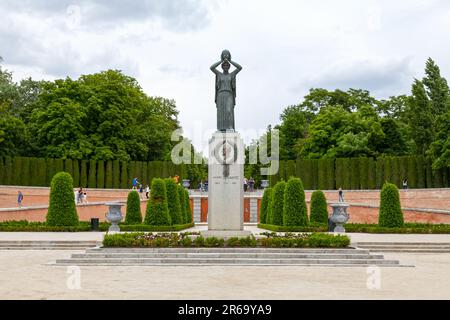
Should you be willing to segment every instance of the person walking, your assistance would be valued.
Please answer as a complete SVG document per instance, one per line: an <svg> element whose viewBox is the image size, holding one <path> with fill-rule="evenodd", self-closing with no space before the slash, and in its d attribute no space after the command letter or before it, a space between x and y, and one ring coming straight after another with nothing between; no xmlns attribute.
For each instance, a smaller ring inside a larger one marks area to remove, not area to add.
<svg viewBox="0 0 450 320"><path fill-rule="evenodd" d="M138 179L136 176L132 181L132 190L137 190L138 184L139 184Z"/></svg>
<svg viewBox="0 0 450 320"><path fill-rule="evenodd" d="M150 195L150 189L149 185L147 185L145 190L146 192L146 198L149 199Z"/></svg>
<svg viewBox="0 0 450 320"><path fill-rule="evenodd" d="M409 180L405 179L403 181L403 188L404 190L408 190L408 181Z"/></svg>
<svg viewBox="0 0 450 320"><path fill-rule="evenodd" d="M255 180L254 181L253 177L251 177L248 183L249 183L250 192L254 192Z"/></svg>
<svg viewBox="0 0 450 320"><path fill-rule="evenodd" d="M83 189L81 186L78 191L77 198L77 204L79 204L83 202L83 198L84 194Z"/></svg>
<svg viewBox="0 0 450 320"><path fill-rule="evenodd" d="M244 177L244 182L243 180L244 186L244 192L247 192L248 186L248 182L247 178Z"/></svg>
<svg viewBox="0 0 450 320"><path fill-rule="evenodd" d="M342 189L340 186L339 191L339 202L345 202L344 198L344 194Z"/></svg>
<svg viewBox="0 0 450 320"><path fill-rule="evenodd" d="M24 196L23 195L21 191L18 191L18 197L17 199L18 203L18 207L21 208L22 208L22 204Z"/></svg>

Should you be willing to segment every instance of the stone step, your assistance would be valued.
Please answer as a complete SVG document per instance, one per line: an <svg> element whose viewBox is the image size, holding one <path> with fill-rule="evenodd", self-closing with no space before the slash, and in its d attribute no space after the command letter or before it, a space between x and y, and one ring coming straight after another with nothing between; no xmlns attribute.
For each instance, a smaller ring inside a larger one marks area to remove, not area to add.
<svg viewBox="0 0 450 320"><path fill-rule="evenodd" d="M91 241L0 241L0 250L85 250L89 248L93 248L99 246L101 242Z"/></svg>
<svg viewBox="0 0 450 320"><path fill-rule="evenodd" d="M30 250L36 251L41 250L45 251L50 250L56 250L65 251L69 250L78 251L82 251L86 250L86 247L38 247L0 247L0 251L32 251Z"/></svg>
<svg viewBox="0 0 450 320"><path fill-rule="evenodd" d="M356 245L406 245L411 246L420 245L427 246L431 246L438 245L436 246L445 245L450 246L450 242L357 242Z"/></svg>
<svg viewBox="0 0 450 320"><path fill-rule="evenodd" d="M0 245L4 244L8 245L17 244L32 245L36 244L41 245L43 244L48 245L57 245L55 244L62 245L79 245L77 244L96 245L102 243L98 241L0 241Z"/></svg>
<svg viewBox="0 0 450 320"><path fill-rule="evenodd" d="M211 259L237 259L241 258L252 259L318 259L383 259L384 255L356 254L349 255L341 254L308 254L286 253L87 253L85 254L73 254L71 258L78 259L133 259L156 258L166 259L171 258L186 258L184 259L194 258L198 259L202 258Z"/></svg>
<svg viewBox="0 0 450 320"><path fill-rule="evenodd" d="M103 253L107 254L120 253L132 253L136 254L145 253L143 254L152 253L206 253L279 253L302 254L343 254L347 255L360 254L370 254L369 250L363 249L354 249L352 248L344 249L296 248L92 248L85 251L88 253Z"/></svg>
<svg viewBox="0 0 450 320"><path fill-rule="evenodd" d="M222 258L218 259L196 258L183 258L175 259L177 258L131 259L73 259L61 259L56 261L56 265L68 265L85 266L89 265L94 266L99 265L130 266L153 265L320 265L324 264L329 265L342 265L363 266L374 265L381 266L388 265L392 266L394 265L398 266L399 262L394 260L374 259L288 259L246 259L242 258L238 259L230 259Z"/></svg>
<svg viewBox="0 0 450 320"><path fill-rule="evenodd" d="M450 249L419 249L409 248L401 249L395 248L397 249L391 248L384 248L382 249L372 249L369 251L376 253L437 253L450 253Z"/></svg>
<svg viewBox="0 0 450 320"><path fill-rule="evenodd" d="M450 246L420 246L422 245L414 246L394 245L360 245L358 247L363 249L367 249L371 250L374 249L381 249L385 248L392 249L441 249L446 250L444 249L450 250Z"/></svg>

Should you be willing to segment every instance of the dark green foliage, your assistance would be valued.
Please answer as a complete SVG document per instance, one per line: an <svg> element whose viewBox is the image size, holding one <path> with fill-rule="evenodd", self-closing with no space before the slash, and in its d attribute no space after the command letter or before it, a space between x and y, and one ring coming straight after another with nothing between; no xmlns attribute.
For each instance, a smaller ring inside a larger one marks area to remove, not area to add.
<svg viewBox="0 0 450 320"><path fill-rule="evenodd" d="M145 220L145 224L155 226L168 226L172 225L168 207L166 185L163 179L154 179L152 183L151 192L151 196L149 201L147 205Z"/></svg>
<svg viewBox="0 0 450 320"><path fill-rule="evenodd" d="M359 158L352 158L350 159L350 163L351 169L350 167L351 185L351 189L354 190L359 190L360 188L360 176L359 165L360 163Z"/></svg>
<svg viewBox="0 0 450 320"><path fill-rule="evenodd" d="M417 188L426 188L426 184L425 171L426 173L424 158L423 156L418 156L416 161L417 169Z"/></svg>
<svg viewBox="0 0 450 320"><path fill-rule="evenodd" d="M90 160L89 165L89 177L88 184L89 188L97 188L97 162L93 160Z"/></svg>
<svg viewBox="0 0 450 320"><path fill-rule="evenodd" d="M369 159L367 158L359 158L359 189L365 190L368 189L369 181Z"/></svg>
<svg viewBox="0 0 450 320"><path fill-rule="evenodd" d="M79 222L75 204L73 182L73 180L69 173L60 172L53 177L51 185L49 207L46 219L47 225L52 226L77 226Z"/></svg>
<svg viewBox="0 0 450 320"><path fill-rule="evenodd" d="M133 191L129 193L127 201L126 214L125 223L128 225L138 225L142 223L141 202L139 194L137 191Z"/></svg>
<svg viewBox="0 0 450 320"><path fill-rule="evenodd" d="M82 160L81 163L80 181L80 186L85 187L89 186L88 185L88 177L87 173L88 169L87 170L88 165L88 161L84 160Z"/></svg>
<svg viewBox="0 0 450 320"><path fill-rule="evenodd" d="M119 160L115 160L113 163L113 170L112 183L112 187L115 189L120 189L120 177L121 179L120 170L120 162Z"/></svg>
<svg viewBox="0 0 450 320"><path fill-rule="evenodd" d="M314 223L327 225L328 223L328 210L326 197L322 191L318 190L313 192L311 197L310 220L311 223Z"/></svg>
<svg viewBox="0 0 450 320"><path fill-rule="evenodd" d="M142 166L141 171L142 183L145 188L146 184L149 184L148 175L148 166L147 162L142 162L141 164Z"/></svg>
<svg viewBox="0 0 450 320"><path fill-rule="evenodd" d="M343 189L350 190L352 187L352 173L350 172L356 168L352 168L351 163L351 159L347 158L344 158L343 161L344 179L344 183L342 187ZM341 186L335 186L338 188Z"/></svg>
<svg viewBox="0 0 450 320"><path fill-rule="evenodd" d="M71 159L68 159L64 160L64 172L68 173L69 174L73 177L73 161ZM76 185L75 183L74 185Z"/></svg>
<svg viewBox="0 0 450 320"><path fill-rule="evenodd" d="M384 171L384 177L383 184L386 182L393 182L392 173L393 173L392 168L392 160L390 157L386 157L384 160L384 167L383 165Z"/></svg>
<svg viewBox="0 0 450 320"><path fill-rule="evenodd" d="M267 188L264 192L261 203L260 214L260 223L267 223L268 218L268 214L270 202L270 199L272 195L272 188Z"/></svg>
<svg viewBox="0 0 450 320"><path fill-rule="evenodd" d="M6 171L4 167L4 162L3 157L0 157L0 185L6 185L5 180Z"/></svg>
<svg viewBox="0 0 450 320"><path fill-rule="evenodd" d="M31 177L30 158L22 158L22 166L20 178L20 185L25 186L31 186Z"/></svg>
<svg viewBox="0 0 450 320"><path fill-rule="evenodd" d="M13 162L11 157L7 156L4 159L4 167L6 171L5 173L4 171L4 180L6 185L12 185L13 183Z"/></svg>
<svg viewBox="0 0 450 320"><path fill-rule="evenodd" d="M97 162L97 180L96 185L97 183L97 188L101 189L105 187L105 165L104 161L101 160Z"/></svg>
<svg viewBox="0 0 450 320"><path fill-rule="evenodd" d="M378 158L376 162L376 187L377 189L381 189L383 184L384 184L385 179L384 178L384 169L385 159L383 158Z"/></svg>
<svg viewBox="0 0 450 320"><path fill-rule="evenodd" d="M105 188L108 189L112 189L113 187L113 164L111 160L108 160L106 163L105 176Z"/></svg>
<svg viewBox="0 0 450 320"><path fill-rule="evenodd" d="M369 158L368 162L368 189L372 190L375 189L377 184L376 179L377 174L376 171L376 164L374 159L373 158Z"/></svg>
<svg viewBox="0 0 450 320"><path fill-rule="evenodd" d="M180 199L177 186L173 178L167 178L166 180L165 178L167 196L168 206L169 213L171 217L171 222L173 225L182 224L184 220L182 217L182 213Z"/></svg>
<svg viewBox="0 0 450 320"><path fill-rule="evenodd" d="M128 166L126 162L121 162L121 166L120 181L120 188L122 189L126 189L131 188L131 183L127 182L129 181L128 172Z"/></svg>
<svg viewBox="0 0 450 320"><path fill-rule="evenodd" d="M186 189L184 189L185 197L184 203L185 207L185 210L184 223L192 223L193 221L193 215L190 203L190 195L188 190Z"/></svg>
<svg viewBox="0 0 450 320"><path fill-rule="evenodd" d="M283 226L308 226L308 219L306 203L305 198L305 194L302 182L299 178L290 178L285 187L284 197L283 218Z"/></svg>
<svg viewBox="0 0 450 320"><path fill-rule="evenodd" d="M345 170L344 165L344 159L340 158L339 158L335 160L336 162L336 170L335 174L336 184L336 189L339 189L341 186L343 189L344 185L344 174Z"/></svg>
<svg viewBox="0 0 450 320"><path fill-rule="evenodd" d="M181 213L181 215L182 223L186 223L186 217L188 213L186 211L186 204L185 206L186 200L185 198L186 196L184 187L180 184L178 185L177 186L177 190L179 198Z"/></svg>
<svg viewBox="0 0 450 320"><path fill-rule="evenodd" d="M327 176L327 159L320 159L318 162L318 187L321 189L327 189L328 185Z"/></svg>
<svg viewBox="0 0 450 320"><path fill-rule="evenodd" d="M335 169L335 159L328 159L326 160L327 166L327 189L329 190L333 190L336 188L335 177L336 174Z"/></svg>
<svg viewBox="0 0 450 320"><path fill-rule="evenodd" d="M55 169L54 163L54 159L46 159L47 168L46 181L46 186L51 186L51 182L54 175L56 174Z"/></svg>
<svg viewBox="0 0 450 320"><path fill-rule="evenodd" d="M403 214L401 207L399 193L398 189L395 185L390 183L386 183L383 187L380 198L380 202L379 221L378 223L380 227L387 227L391 228L398 227L402 227L404 223Z"/></svg>
<svg viewBox="0 0 450 320"><path fill-rule="evenodd" d="M72 164L73 166L73 176L74 186L80 186L80 170L79 161L77 160L73 160Z"/></svg>
<svg viewBox="0 0 450 320"><path fill-rule="evenodd" d="M272 224L277 225L283 225L283 220L284 198L284 194L286 186L286 183L283 181L279 181L275 186L273 192L271 204L271 220Z"/></svg>
<svg viewBox="0 0 450 320"><path fill-rule="evenodd" d="M55 174L61 172L65 171L64 170L64 160L60 159L54 159L54 170Z"/></svg>

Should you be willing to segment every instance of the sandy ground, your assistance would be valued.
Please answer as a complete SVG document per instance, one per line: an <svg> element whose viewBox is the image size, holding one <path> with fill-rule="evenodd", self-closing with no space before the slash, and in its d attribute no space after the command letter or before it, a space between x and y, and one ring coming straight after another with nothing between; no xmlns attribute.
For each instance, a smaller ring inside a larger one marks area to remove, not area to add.
<svg viewBox="0 0 450 320"><path fill-rule="evenodd" d="M379 268L381 288L368 289L367 282L377 284L371 281L370 269L364 268L287 267L94 267L80 267L80 289L69 289L67 283L73 283L73 271L67 267L58 267L45 265L55 259L68 257L78 251L0 251L0 299L194 299L423 299L450 299L450 277L448 273L450 265L450 254L388 254L385 258L398 259L404 264L415 264L416 268Z"/></svg>

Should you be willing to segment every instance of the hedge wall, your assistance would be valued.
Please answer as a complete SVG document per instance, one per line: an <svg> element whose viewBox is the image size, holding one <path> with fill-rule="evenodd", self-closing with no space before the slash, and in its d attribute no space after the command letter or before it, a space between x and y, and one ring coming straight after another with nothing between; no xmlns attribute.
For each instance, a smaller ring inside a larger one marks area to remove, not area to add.
<svg viewBox="0 0 450 320"><path fill-rule="evenodd" d="M449 168L433 171L431 165L431 160L422 156L408 156L406 157L385 157L376 159L368 158L316 159L303 159L284 161L280 161L279 172L271 177L252 176L257 181L268 178L272 187L280 180L286 181L293 177L302 178L305 190L331 190L340 188L347 189L381 189L385 182L391 182L401 189L403 179L408 178L409 188L433 188L450 187L450 172ZM152 162L127 162L111 161L47 159L16 157L0 157L0 185L39 186L50 186L52 177L58 172L64 171L72 175L75 187L127 189L131 187L131 180L136 176L144 186L151 183L153 178L166 178L177 175L182 179L190 179L192 187L196 188L200 179L207 178L200 172L205 172L206 168L199 165L181 165L177 166L169 162L156 161Z"/></svg>

